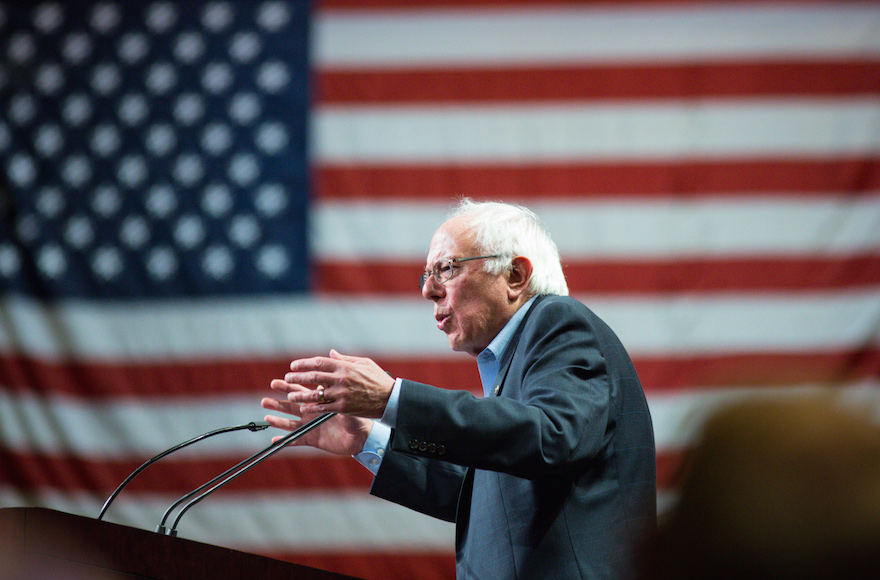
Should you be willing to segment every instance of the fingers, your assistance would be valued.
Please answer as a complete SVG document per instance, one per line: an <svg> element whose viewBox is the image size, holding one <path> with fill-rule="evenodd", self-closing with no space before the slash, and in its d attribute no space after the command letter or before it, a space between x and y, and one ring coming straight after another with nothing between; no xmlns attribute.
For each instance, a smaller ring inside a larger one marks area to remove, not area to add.
<svg viewBox="0 0 880 580"><path fill-rule="evenodd" d="M291 384L286 382L282 379L273 379L270 383L270 389L286 394L290 390Z"/></svg>
<svg viewBox="0 0 880 580"><path fill-rule="evenodd" d="M261 404L262 408L272 411L280 412L293 415L299 415L299 405L297 405L285 400L279 400L267 397L261 400Z"/></svg>
<svg viewBox="0 0 880 580"><path fill-rule="evenodd" d="M322 391L301 387L304 392L288 392L288 400L279 400L268 397L261 399L261 406L265 409L295 416L301 418L306 415L315 415L336 410L330 406L334 402L325 395L322 403L320 396ZM275 421L268 420L270 425L285 429L293 429L301 425L301 420L296 423L289 423L291 419L275 418L280 422L277 426Z"/></svg>
<svg viewBox="0 0 880 580"><path fill-rule="evenodd" d="M286 396L288 403L296 403L321 402L321 397L317 390L298 384L293 384L280 379L275 379L270 384L272 389ZM324 389L324 387L319 386L318 389Z"/></svg>
<svg viewBox="0 0 880 580"><path fill-rule="evenodd" d="M306 385L332 384L340 379L345 367L361 359L360 358L343 355L334 349L330 351L330 357L314 357L294 360L290 364L291 372L285 375L285 380L289 383L294 383Z"/></svg>
<svg viewBox="0 0 880 580"><path fill-rule="evenodd" d="M330 354L330 358L350 362L355 362L361 359L360 357L356 357L342 354L335 350L336 349L331 349Z"/></svg>
<svg viewBox="0 0 880 580"><path fill-rule="evenodd" d="M337 401L332 397L330 389L319 386L312 390L292 392L288 393L288 401L292 404L298 405L300 412L304 414L319 414L338 410L334 404Z"/></svg>
<svg viewBox="0 0 880 580"><path fill-rule="evenodd" d="M349 356L332 349L329 353L329 357L313 357L294 360L290 364L291 371L285 374L283 379L276 379L271 382L271 387L277 392L284 394L291 405L299 405L300 413L317 414L331 412L358 414L362 412L369 412L371 417L378 411L379 404L375 403L373 399L380 399L375 394L390 389L383 383L389 379L384 372L370 359ZM388 399L385 394L382 404Z"/></svg>
<svg viewBox="0 0 880 580"><path fill-rule="evenodd" d="M289 431L293 431L299 428L305 422L300 419L291 419L269 415L268 415L263 419L271 425L269 426L279 429ZM274 444L284 436L275 436L272 440ZM296 444L295 441L290 443L291 445Z"/></svg>
<svg viewBox="0 0 880 580"><path fill-rule="evenodd" d="M338 376L333 373L310 370L294 371L286 373L283 380L289 384L308 385L322 385L332 384L338 381Z"/></svg>
<svg viewBox="0 0 880 580"><path fill-rule="evenodd" d="M328 406L335 400L330 398L328 390L320 384L314 389L301 384L291 383L281 379L275 379L270 382L270 386L273 390L286 396L286 400L278 400L271 398L264 398L261 402L261 406L266 409L294 415L299 415L311 413L315 414L329 411Z"/></svg>
<svg viewBox="0 0 880 580"><path fill-rule="evenodd" d="M313 357L293 360L290 364L290 370L296 372L305 372L309 371L324 372L331 372L337 367L337 363L332 358L317 356L319 357Z"/></svg>
<svg viewBox="0 0 880 580"><path fill-rule="evenodd" d="M273 416L274 415L266 415L264 419L266 421L270 424L271 427L287 430L291 430L297 428L293 424L297 422L297 421L285 418Z"/></svg>
<svg viewBox="0 0 880 580"><path fill-rule="evenodd" d="M309 404L318 405L328 405L334 401L330 398L329 390L323 386L319 385L314 389L307 389L303 391L291 391L287 396L290 403L302 403L302 409L308 412L314 412L307 409Z"/></svg>
<svg viewBox="0 0 880 580"><path fill-rule="evenodd" d="M270 382L270 388L284 395L293 392L312 392L312 389L304 385L293 382L289 382L284 379L275 379Z"/></svg>
<svg viewBox="0 0 880 580"><path fill-rule="evenodd" d="M331 401L329 388L319 385L314 388L305 387L301 385L289 385L291 386L286 393L287 400L292 403L308 403L325 404Z"/></svg>

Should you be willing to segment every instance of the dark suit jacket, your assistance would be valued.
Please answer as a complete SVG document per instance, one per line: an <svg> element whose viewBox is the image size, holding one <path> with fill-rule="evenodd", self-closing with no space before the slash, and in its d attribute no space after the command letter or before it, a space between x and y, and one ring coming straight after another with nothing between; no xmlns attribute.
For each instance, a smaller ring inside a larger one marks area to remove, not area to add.
<svg viewBox="0 0 880 580"><path fill-rule="evenodd" d="M387 451L370 493L433 516L456 522L457 577L488 580L521 579L621 578L631 574L633 548L640 536L656 524L656 474L653 429L645 396L628 354L612 330L584 305L569 297L539 296L513 336L502 358L495 397L477 398L465 391L442 389L409 381L402 383L397 422Z"/></svg>

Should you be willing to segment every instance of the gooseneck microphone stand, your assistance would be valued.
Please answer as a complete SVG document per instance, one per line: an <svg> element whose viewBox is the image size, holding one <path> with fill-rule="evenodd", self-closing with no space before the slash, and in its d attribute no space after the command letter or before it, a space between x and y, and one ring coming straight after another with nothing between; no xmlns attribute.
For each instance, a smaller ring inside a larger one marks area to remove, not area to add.
<svg viewBox="0 0 880 580"><path fill-rule="evenodd" d="M275 454L289 444L336 415L334 411L318 416L277 441L268 447L258 452L220 474L194 490L181 497L167 509L160 523L156 528L156 532L166 534L166 529L165 525L171 513L176 507L197 494L202 493L187 503L179 512L170 530L167 531L167 535L177 536L177 527L184 513L216 490L243 474L256 465Z"/></svg>
<svg viewBox="0 0 880 580"><path fill-rule="evenodd" d="M106 500L97 518L100 521L110 505L124 488L139 474L148 467L169 454L195 443L218 434L246 429L252 431L260 431L269 427L269 423L265 421L260 421L221 428L202 434L162 452L147 461L131 473L114 491Z"/></svg>

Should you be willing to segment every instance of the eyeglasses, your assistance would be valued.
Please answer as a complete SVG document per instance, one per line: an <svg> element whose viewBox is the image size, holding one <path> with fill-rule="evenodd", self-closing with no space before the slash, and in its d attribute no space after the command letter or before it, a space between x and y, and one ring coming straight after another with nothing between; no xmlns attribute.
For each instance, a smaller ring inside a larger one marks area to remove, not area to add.
<svg viewBox="0 0 880 580"><path fill-rule="evenodd" d="M430 272L426 271L421 275L419 283L419 290L423 288L429 276L433 276L437 283L442 284L449 280L455 275L457 267L461 263L473 260L493 258L499 257L499 255L486 255L466 258L445 258L437 261Z"/></svg>

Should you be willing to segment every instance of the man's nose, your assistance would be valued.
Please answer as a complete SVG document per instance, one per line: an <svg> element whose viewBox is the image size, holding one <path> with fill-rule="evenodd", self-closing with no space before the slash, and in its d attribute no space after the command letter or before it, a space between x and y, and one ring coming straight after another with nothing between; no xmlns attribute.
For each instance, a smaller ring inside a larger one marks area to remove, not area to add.
<svg viewBox="0 0 880 580"><path fill-rule="evenodd" d="M428 300L435 301L439 300L444 290L443 285L437 282L434 276L427 276L427 277L421 291L423 297Z"/></svg>

